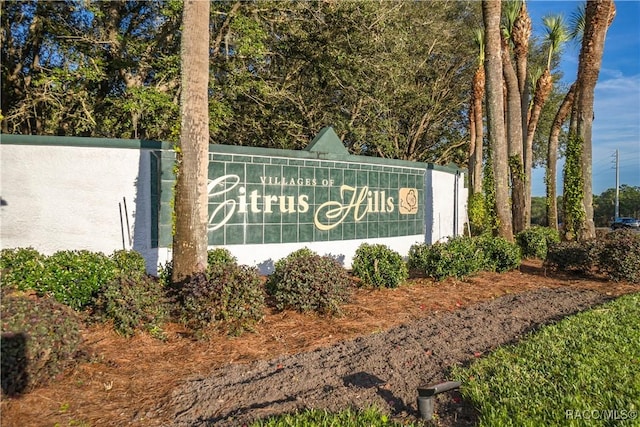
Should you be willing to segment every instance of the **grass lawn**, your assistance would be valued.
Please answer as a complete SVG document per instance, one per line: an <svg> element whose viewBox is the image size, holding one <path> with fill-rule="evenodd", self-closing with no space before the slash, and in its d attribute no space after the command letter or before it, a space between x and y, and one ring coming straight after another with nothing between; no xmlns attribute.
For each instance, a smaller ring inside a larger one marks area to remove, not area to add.
<svg viewBox="0 0 640 427"><path fill-rule="evenodd" d="M640 294L631 294L596 308L570 317L555 324L543 328L515 345L505 346L466 368L455 369L453 375L463 382L462 393L480 410L480 426L639 426L638 411L640 407Z"/></svg>

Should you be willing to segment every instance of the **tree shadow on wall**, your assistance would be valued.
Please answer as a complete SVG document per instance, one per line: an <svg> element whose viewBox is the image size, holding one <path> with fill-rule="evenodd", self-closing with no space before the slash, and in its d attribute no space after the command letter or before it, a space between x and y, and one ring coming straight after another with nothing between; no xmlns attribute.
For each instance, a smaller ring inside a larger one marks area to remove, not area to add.
<svg viewBox="0 0 640 427"><path fill-rule="evenodd" d="M28 362L26 348L27 336L23 333L19 333L5 332L0 337L0 347L2 350L0 354L1 364L1 385L3 394L9 396L14 396L22 394L27 388L29 381L29 376L27 370Z"/></svg>

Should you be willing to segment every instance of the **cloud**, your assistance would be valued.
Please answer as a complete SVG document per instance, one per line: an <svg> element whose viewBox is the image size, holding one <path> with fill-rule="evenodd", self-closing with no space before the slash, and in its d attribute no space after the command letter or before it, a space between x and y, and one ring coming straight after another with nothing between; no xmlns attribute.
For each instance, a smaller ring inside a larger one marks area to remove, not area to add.
<svg viewBox="0 0 640 427"><path fill-rule="evenodd" d="M595 90L594 120L593 125L592 140L593 160L592 164L593 190L594 194L600 194L609 188L615 188L615 166L614 158L616 149L619 150L620 183L635 186L640 186L640 75L625 76L618 70L608 69L601 72L599 81ZM544 181L544 168L535 172L532 178L532 194L538 196L544 196L545 192ZM562 175L563 159L558 164L558 192L562 192Z"/></svg>
<svg viewBox="0 0 640 427"><path fill-rule="evenodd" d="M640 186L640 75L628 76L623 76L620 71L610 70L603 70L595 91L595 103L594 107L595 119L593 125L592 145L593 149L593 181L594 193L598 194L606 189L615 187L615 173L613 159L616 150L619 150L620 159L619 163L620 183L635 186ZM616 76L613 78L601 79L608 76Z"/></svg>
<svg viewBox="0 0 640 427"><path fill-rule="evenodd" d="M597 154L609 153L618 149L622 151L635 152L637 156L640 151L640 75L603 80L596 85L595 97L592 145L595 159Z"/></svg>

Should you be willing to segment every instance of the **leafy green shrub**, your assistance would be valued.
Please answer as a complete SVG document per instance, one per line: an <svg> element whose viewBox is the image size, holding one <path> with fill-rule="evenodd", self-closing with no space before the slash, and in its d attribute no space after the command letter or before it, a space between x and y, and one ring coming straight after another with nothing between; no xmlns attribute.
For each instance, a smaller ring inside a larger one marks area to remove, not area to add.
<svg viewBox="0 0 640 427"><path fill-rule="evenodd" d="M171 260L169 260L165 263L158 266L158 277L161 282L168 288L172 288L172 278L173 264Z"/></svg>
<svg viewBox="0 0 640 427"><path fill-rule="evenodd" d="M405 262L399 253L382 244L368 244L364 243L356 250L352 264L352 270L353 274L363 280L366 285L380 288L384 287L391 288L395 288L408 277L408 270Z"/></svg>
<svg viewBox="0 0 640 427"><path fill-rule="evenodd" d="M448 277L462 278L468 276L481 270L484 264L482 249L479 246L476 239L465 237L455 237L444 243L439 242L431 245L421 244L414 245L410 248L409 259L409 266L420 270L429 276L437 280L441 280Z"/></svg>
<svg viewBox="0 0 640 427"><path fill-rule="evenodd" d="M177 314L180 321L190 329L198 332L203 330L210 326L215 320L215 301L217 289L215 284L205 273L199 273L191 277L179 287L176 290Z"/></svg>
<svg viewBox="0 0 640 427"><path fill-rule="evenodd" d="M522 231L516 235L516 240L522 251L522 256L525 258L534 258L545 259L546 257L549 245L560 242L560 236L557 230L547 227L534 226Z"/></svg>
<svg viewBox="0 0 640 427"><path fill-rule="evenodd" d="M587 274L591 273L598 265L599 251L599 244L595 241L586 242L566 241L561 243L551 244L548 248L548 250L544 265L550 268Z"/></svg>
<svg viewBox="0 0 640 427"><path fill-rule="evenodd" d="M223 268L217 269L209 275L205 274L194 275L177 290L178 314L182 322L195 332L197 336L202 337L206 335L206 329L217 322L224 326L229 334L238 335L247 330L251 330L256 323L262 319L265 305L264 293L260 276L256 268L238 265L234 263Z"/></svg>
<svg viewBox="0 0 640 427"><path fill-rule="evenodd" d="M216 248L207 251L207 273L210 274L213 270L226 267L229 264L237 264L237 258L230 253L226 248ZM159 279L168 287L172 286L172 282L173 262L170 260L159 267Z"/></svg>
<svg viewBox="0 0 640 427"><path fill-rule="evenodd" d="M284 268L287 263L292 261L298 258L305 258L314 255L318 255L317 253L306 247L294 251L285 257L280 259L274 263L274 271L280 269Z"/></svg>
<svg viewBox="0 0 640 427"><path fill-rule="evenodd" d="M208 270L210 271L215 268L221 267L225 267L229 264L237 264L237 258L231 254L229 250L225 248L216 248L214 249L208 250L207 254L208 262Z"/></svg>
<svg viewBox="0 0 640 427"><path fill-rule="evenodd" d="M429 262L430 253L431 249L431 245L424 243L416 243L410 247L407 264L409 269L414 269L424 271Z"/></svg>
<svg viewBox="0 0 640 427"><path fill-rule="evenodd" d="M263 282L257 268L233 263L213 274L211 278L217 285L218 294L215 300L215 317L226 329L228 334L239 335L245 331L251 331L254 327L264 316L265 300Z"/></svg>
<svg viewBox="0 0 640 427"><path fill-rule="evenodd" d="M146 274L146 262L143 256L139 252L132 250L117 250L111 255L111 259L114 261L115 272L114 270L115 275L133 279L136 278L143 278Z"/></svg>
<svg viewBox="0 0 640 427"><path fill-rule="evenodd" d="M481 249L483 256L483 263L482 270L501 272L509 271L518 268L521 263L521 256L520 247L515 243L510 242L503 238L488 235L477 238L478 245Z"/></svg>
<svg viewBox="0 0 640 427"><path fill-rule="evenodd" d="M333 258L326 256L320 256L305 248L291 254L287 257L276 262L274 272L267 282L267 293L272 296L276 306L279 310L292 309L302 312L311 311L328 314L334 314L339 312L339 306L348 299L350 288L350 278L345 269Z"/></svg>
<svg viewBox="0 0 640 427"><path fill-rule="evenodd" d="M44 262L46 257L33 248L18 248L14 249L3 249L0 253L0 282L2 287L10 287L21 290L37 289L38 285L41 280L44 269Z"/></svg>
<svg viewBox="0 0 640 427"><path fill-rule="evenodd" d="M81 343L81 322L76 313L68 307L48 297L35 299L24 295L10 295L3 297L0 305L2 313L1 354L2 390L4 394L11 395L21 394L46 383L70 364L79 350Z"/></svg>
<svg viewBox="0 0 640 427"><path fill-rule="evenodd" d="M78 310L82 309L89 305L100 288L113 280L116 274L115 262L104 254L82 250L80 251L60 251L55 253L46 260L45 270L42 283L38 290L41 293L51 293L56 300Z"/></svg>
<svg viewBox="0 0 640 427"><path fill-rule="evenodd" d="M472 235L480 234L486 231L490 228L490 213L485 204L485 198L483 193L475 193L470 196L468 202L468 214L470 225Z"/></svg>
<svg viewBox="0 0 640 427"><path fill-rule="evenodd" d="M610 279L617 281L623 280L635 283L640 283L640 234L630 230L618 230L607 235L598 254L599 265L598 266L601 272L605 273Z"/></svg>
<svg viewBox="0 0 640 427"><path fill-rule="evenodd" d="M139 330L146 330L157 338L163 338L161 326L167 320L169 312L168 302L163 285L160 281L148 276L133 278L120 276L107 284L99 293L94 306L94 312L97 318L103 321L112 320L114 324L114 329L119 333L127 337L132 336Z"/></svg>

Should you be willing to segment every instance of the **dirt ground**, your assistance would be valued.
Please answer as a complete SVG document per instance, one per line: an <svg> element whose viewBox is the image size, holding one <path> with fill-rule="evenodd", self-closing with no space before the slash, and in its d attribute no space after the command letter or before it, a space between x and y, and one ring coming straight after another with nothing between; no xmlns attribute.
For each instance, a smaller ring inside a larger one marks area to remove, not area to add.
<svg viewBox="0 0 640 427"><path fill-rule="evenodd" d="M83 333L91 358L47 385L19 398L3 399L0 405L2 426L175 426L242 425L254 419L305 408L322 408L337 410L352 406L361 408L376 405L401 420L416 421L417 386L445 381L452 365L468 363L502 344L515 341L531 330L623 294L640 291L639 286L547 272L539 261L525 261L519 270L507 273L483 273L463 281L450 279L439 283L425 278L414 278L395 290L357 290L341 317L330 318L293 312L268 312L256 331L237 338L216 335L206 342L191 341L178 325L168 325L165 343L142 334L130 340L120 337L104 326L91 328ZM475 425L475 412L455 391L439 398L436 408L438 426L458 426Z"/></svg>

